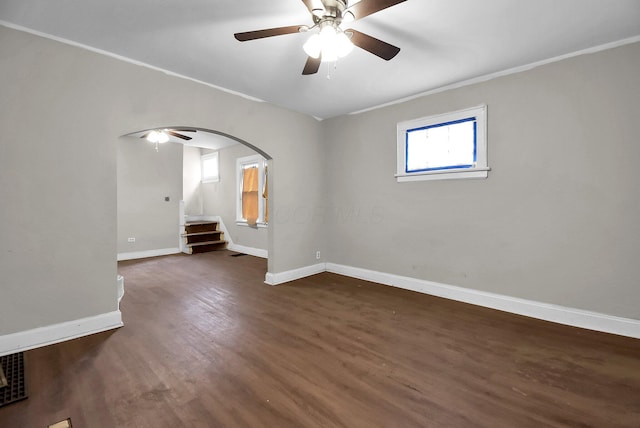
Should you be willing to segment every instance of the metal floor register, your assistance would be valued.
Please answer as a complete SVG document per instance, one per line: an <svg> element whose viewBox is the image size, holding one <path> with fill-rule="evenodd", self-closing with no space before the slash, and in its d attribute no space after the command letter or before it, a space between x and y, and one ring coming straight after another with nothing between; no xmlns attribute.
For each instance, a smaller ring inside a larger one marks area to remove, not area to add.
<svg viewBox="0 0 640 428"><path fill-rule="evenodd" d="M27 398L26 384L25 379L24 354L22 352L14 354L0 357L0 407Z"/></svg>

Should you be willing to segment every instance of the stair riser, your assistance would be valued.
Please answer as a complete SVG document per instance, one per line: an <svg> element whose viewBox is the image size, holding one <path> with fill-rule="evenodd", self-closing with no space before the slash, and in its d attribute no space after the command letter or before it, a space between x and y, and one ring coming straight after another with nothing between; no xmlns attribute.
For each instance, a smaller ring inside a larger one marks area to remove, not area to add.
<svg viewBox="0 0 640 428"><path fill-rule="evenodd" d="M224 238L221 231L200 235L190 236L185 237L185 241L187 245L190 244L210 241L214 241L223 240Z"/></svg>
<svg viewBox="0 0 640 428"><path fill-rule="evenodd" d="M196 233L210 231L217 231L218 229L218 224L216 223L212 223L208 224L185 225L185 229L186 233Z"/></svg>
<svg viewBox="0 0 640 428"><path fill-rule="evenodd" d="M201 245L203 246L190 247L191 251L191 254L195 254L208 252L227 249L226 248L227 243L219 243L221 244Z"/></svg>

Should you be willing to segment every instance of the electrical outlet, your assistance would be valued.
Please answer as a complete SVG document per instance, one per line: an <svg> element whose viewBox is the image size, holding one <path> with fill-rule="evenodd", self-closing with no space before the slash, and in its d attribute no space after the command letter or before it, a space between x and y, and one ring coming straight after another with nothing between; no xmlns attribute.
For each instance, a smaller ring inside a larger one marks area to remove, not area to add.
<svg viewBox="0 0 640 428"><path fill-rule="evenodd" d="M320 259L321 257L321 253L322 252L318 251L316 253L316 259Z"/></svg>
<svg viewBox="0 0 640 428"><path fill-rule="evenodd" d="M128 243L134 243L136 242L136 238L134 237L129 237L128 239Z"/></svg>

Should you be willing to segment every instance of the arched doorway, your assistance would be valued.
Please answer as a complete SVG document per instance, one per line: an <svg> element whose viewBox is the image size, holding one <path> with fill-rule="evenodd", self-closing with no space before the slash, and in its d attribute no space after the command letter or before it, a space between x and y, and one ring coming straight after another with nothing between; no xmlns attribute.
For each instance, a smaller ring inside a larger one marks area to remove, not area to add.
<svg viewBox="0 0 640 428"><path fill-rule="evenodd" d="M254 156L264 161L260 185L267 190L273 168L271 156L260 148L242 139L220 131L205 128L182 126L163 126L136 131L125 135L118 153L118 259L122 260L174 253L184 250L182 237L173 241L177 246L167 243L168 236L160 245L160 237L143 237L141 244L137 246L139 233L160 234L148 220L150 213L154 214L154 222L159 223L162 216L179 220L177 237L182 235L185 222L199 219L220 221L229 249L239 252L268 258L272 232L263 214L261 225L244 224L238 220L236 202L238 194L238 160ZM202 158L216 152L219 176L217 180L202 180ZM166 142L147 142L146 138L152 130L167 133ZM181 180L182 184L179 190L174 181ZM173 207L177 210L174 216L169 212ZM267 191L265 195L268 203L270 196ZM182 158L181 164L176 158Z"/></svg>

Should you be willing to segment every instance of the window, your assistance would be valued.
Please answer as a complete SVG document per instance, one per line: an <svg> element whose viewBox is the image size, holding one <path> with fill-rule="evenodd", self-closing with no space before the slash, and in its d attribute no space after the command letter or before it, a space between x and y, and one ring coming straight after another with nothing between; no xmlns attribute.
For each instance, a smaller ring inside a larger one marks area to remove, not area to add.
<svg viewBox="0 0 640 428"><path fill-rule="evenodd" d="M237 188L237 208L236 223L242 225L246 225L262 227L266 227L268 220L268 170L265 159L259 155L237 158L236 166Z"/></svg>
<svg viewBox="0 0 640 428"><path fill-rule="evenodd" d="M219 181L219 169L218 152L211 153L201 156L201 181L204 183L211 182L215 182Z"/></svg>
<svg viewBox="0 0 640 428"><path fill-rule="evenodd" d="M397 170L396 177L398 182L425 180L466 178L486 178L488 174L486 132L486 105L440 115L421 118L397 123Z"/></svg>

